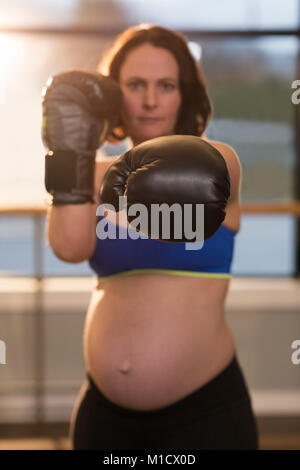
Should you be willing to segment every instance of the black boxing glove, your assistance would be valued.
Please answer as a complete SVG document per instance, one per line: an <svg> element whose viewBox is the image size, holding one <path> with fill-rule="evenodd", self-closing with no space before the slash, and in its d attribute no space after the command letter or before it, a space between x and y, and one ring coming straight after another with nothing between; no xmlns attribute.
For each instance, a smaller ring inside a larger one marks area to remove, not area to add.
<svg viewBox="0 0 300 470"><path fill-rule="evenodd" d="M186 237L184 227L184 216L181 221L181 236L175 233L175 222L171 222L170 233L167 237L163 234L161 222L158 236L151 233L153 222L151 216L151 204L166 204L170 206L177 203L185 211L184 204L190 205L191 211L189 215L194 231L196 227L197 216L196 205L204 204L204 217L203 240L207 239L213 235L224 220L226 213L225 209L230 195L230 179L226 163L219 151L200 137L188 135L173 135L158 137L144 142L124 153L105 173L100 190L100 196L103 203L111 204L116 211L123 209L119 204L119 196L127 196L126 202L127 218L136 231L140 231L150 238L157 238L162 241L177 242L195 241L196 240ZM148 225L147 229L138 228L133 222L136 218L129 214L131 206L137 203L143 204L147 208L148 220Z"/></svg>
<svg viewBox="0 0 300 470"><path fill-rule="evenodd" d="M80 204L88 202L93 202L95 157L97 148L102 144L115 127L119 120L122 98L121 89L115 81L96 72L71 70L56 75L50 78L42 91L43 98L42 103L43 112L42 131L42 140L48 151L45 157L45 185L48 192L53 195L52 200L53 205L64 204Z"/></svg>

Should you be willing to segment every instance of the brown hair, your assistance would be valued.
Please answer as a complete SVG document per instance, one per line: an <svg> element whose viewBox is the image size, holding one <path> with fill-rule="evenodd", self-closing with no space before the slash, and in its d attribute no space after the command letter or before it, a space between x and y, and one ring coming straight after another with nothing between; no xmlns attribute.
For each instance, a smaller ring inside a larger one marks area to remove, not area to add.
<svg viewBox="0 0 300 470"><path fill-rule="evenodd" d="M182 101L177 120L175 130L175 134L197 135L200 136L204 131L212 115L212 107L207 92L204 76L200 67L190 52L186 38L182 33L158 26L149 24L141 24L136 26L130 27L120 34L109 49L105 51L98 65L97 69L99 73L109 76L119 82L120 69L129 51L145 43L149 43L154 46L164 48L171 52L177 61L179 69L179 79ZM127 137L121 122L114 130L108 140L112 142L121 140Z"/></svg>

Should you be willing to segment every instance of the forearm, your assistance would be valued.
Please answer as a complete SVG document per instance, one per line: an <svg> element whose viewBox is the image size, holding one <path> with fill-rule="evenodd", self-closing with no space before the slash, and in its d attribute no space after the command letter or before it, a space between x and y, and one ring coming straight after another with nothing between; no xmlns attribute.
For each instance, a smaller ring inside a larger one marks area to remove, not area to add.
<svg viewBox="0 0 300 470"><path fill-rule="evenodd" d="M71 70L54 75L47 83L43 90L42 106L43 110L42 131L42 139L46 150L45 161L45 186L48 193L52 195L52 205L48 208L46 232L49 244L56 256L64 261L76 263L88 260L94 252L96 244L96 213L99 189L98 184L94 189L95 179L95 156L97 150L119 121L119 115L122 103L122 92L117 82L107 77L94 72L79 70Z"/></svg>
<svg viewBox="0 0 300 470"><path fill-rule="evenodd" d="M71 204L65 205L49 206L47 213L47 220L46 231L49 244L55 255L63 261L77 263L84 261L90 258L94 251L96 240L96 204L87 203L85 204Z"/></svg>

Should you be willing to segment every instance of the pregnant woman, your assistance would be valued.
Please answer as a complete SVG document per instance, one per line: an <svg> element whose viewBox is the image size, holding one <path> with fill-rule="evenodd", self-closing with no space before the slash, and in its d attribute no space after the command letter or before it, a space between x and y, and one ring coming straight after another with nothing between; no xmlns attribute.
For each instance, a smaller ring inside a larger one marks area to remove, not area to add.
<svg viewBox="0 0 300 470"><path fill-rule="evenodd" d="M230 282L235 235L239 231L241 168L238 156L229 145L206 139L205 129L211 117L211 108L202 71L190 52L187 41L179 32L153 25L142 24L128 29L121 34L103 57L96 72L75 71L58 74L44 90L44 142L48 150L46 157L46 187L51 196L47 217L47 235L52 250L62 260L75 264L88 259L97 279L87 312L83 338L86 375L72 413L70 432L73 449L258 449L257 429L247 384L239 364L232 333L226 322L224 306ZM205 240L201 249L194 250L183 241L155 239L138 232L132 227L126 210L115 211L111 208L101 212L96 211L100 203L110 202L115 208L117 197L127 195L129 200L148 205L157 202L204 203ZM95 158L97 148L105 141L114 142L130 137L132 146L123 156ZM98 228L104 224L117 235L113 238L100 236Z"/></svg>

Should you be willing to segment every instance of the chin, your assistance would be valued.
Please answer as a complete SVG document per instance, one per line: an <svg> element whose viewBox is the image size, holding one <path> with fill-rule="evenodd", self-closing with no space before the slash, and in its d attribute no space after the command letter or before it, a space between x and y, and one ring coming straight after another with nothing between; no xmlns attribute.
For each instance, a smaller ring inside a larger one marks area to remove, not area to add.
<svg viewBox="0 0 300 470"><path fill-rule="evenodd" d="M169 135L173 132L170 131L170 132L163 130L155 130L157 131L151 130L153 131L143 132L139 134L140 139L138 140L142 141L149 140L153 138L160 137L165 135Z"/></svg>

